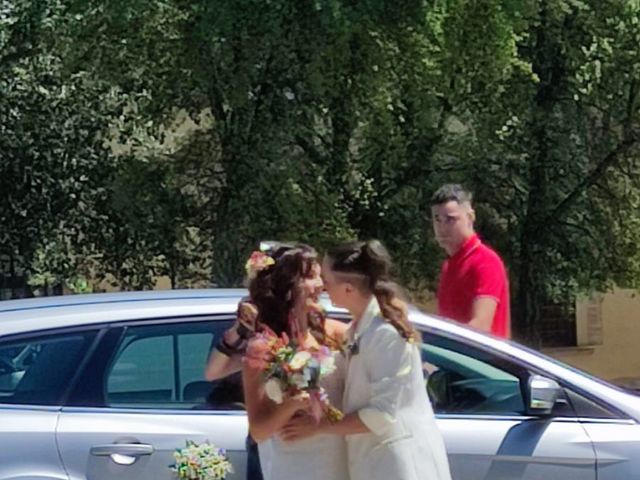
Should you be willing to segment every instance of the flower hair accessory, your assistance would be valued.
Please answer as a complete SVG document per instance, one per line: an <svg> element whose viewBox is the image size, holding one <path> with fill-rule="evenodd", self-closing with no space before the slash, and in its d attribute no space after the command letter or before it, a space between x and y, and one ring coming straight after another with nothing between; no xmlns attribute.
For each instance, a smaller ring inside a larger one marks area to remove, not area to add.
<svg viewBox="0 0 640 480"><path fill-rule="evenodd" d="M259 272L267 268L276 263L274 259L268 255L263 252L259 251L254 251L246 262L245 267L247 277L251 280L255 278Z"/></svg>

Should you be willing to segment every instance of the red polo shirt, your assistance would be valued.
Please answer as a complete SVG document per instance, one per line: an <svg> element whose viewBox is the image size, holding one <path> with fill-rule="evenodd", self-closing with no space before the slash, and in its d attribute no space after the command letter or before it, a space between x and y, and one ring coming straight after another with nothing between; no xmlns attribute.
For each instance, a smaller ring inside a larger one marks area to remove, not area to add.
<svg viewBox="0 0 640 480"><path fill-rule="evenodd" d="M466 241L459 251L445 261L442 268L437 297L439 314L462 323L467 323L471 321L473 304L476 299L483 297L491 297L497 301L497 306L490 332L499 337L510 338L510 304L508 280L503 262L496 252L482 243L478 237L475 235Z"/></svg>

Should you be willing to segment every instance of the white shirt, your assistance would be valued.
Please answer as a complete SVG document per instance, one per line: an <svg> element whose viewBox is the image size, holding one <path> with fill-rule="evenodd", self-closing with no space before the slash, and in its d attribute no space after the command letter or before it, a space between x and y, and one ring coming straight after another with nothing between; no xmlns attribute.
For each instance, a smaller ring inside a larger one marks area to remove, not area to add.
<svg viewBox="0 0 640 480"><path fill-rule="evenodd" d="M346 436L351 480L373 480L382 479L415 480L427 478L431 480L450 480L449 467L443 440L435 422L435 418L426 391L420 355L417 345L404 339L393 326L382 317L377 300L373 297L361 319L349 327L348 335L354 347L350 348L343 405L346 414L355 412L371 432Z"/></svg>

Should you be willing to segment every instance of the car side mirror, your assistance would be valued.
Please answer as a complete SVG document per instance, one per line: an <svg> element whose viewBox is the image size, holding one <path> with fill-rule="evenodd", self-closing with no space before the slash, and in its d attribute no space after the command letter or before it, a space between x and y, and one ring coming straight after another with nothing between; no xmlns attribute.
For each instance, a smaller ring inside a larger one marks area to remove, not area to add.
<svg viewBox="0 0 640 480"><path fill-rule="evenodd" d="M536 415L550 415L556 402L562 395L562 389L556 381L539 375L533 375L529 378L528 385L528 395L527 402L529 413Z"/></svg>

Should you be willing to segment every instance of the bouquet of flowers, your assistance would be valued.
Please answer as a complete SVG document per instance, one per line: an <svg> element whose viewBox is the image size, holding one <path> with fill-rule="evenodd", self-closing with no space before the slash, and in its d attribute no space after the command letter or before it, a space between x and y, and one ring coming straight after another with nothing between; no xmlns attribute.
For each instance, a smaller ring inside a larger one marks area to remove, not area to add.
<svg viewBox="0 0 640 480"><path fill-rule="evenodd" d="M227 460L225 450L216 447L208 442L199 445L192 441L186 441L186 448L178 449L174 452L175 464L170 467L179 479L198 480L221 480L225 479L226 475L233 472L232 464Z"/></svg>
<svg viewBox="0 0 640 480"><path fill-rule="evenodd" d="M316 348L303 348L291 342L285 332L279 337L266 326L263 331L257 334L248 345L245 360L251 366L263 371L265 378L265 394L276 403L281 403L286 396L293 397L303 394L309 395L311 402L311 413L317 422L324 415L331 421L338 421L344 416L339 410L331 405L325 391L319 384L320 378L333 372L336 368L333 355L328 347L324 346Z"/></svg>

